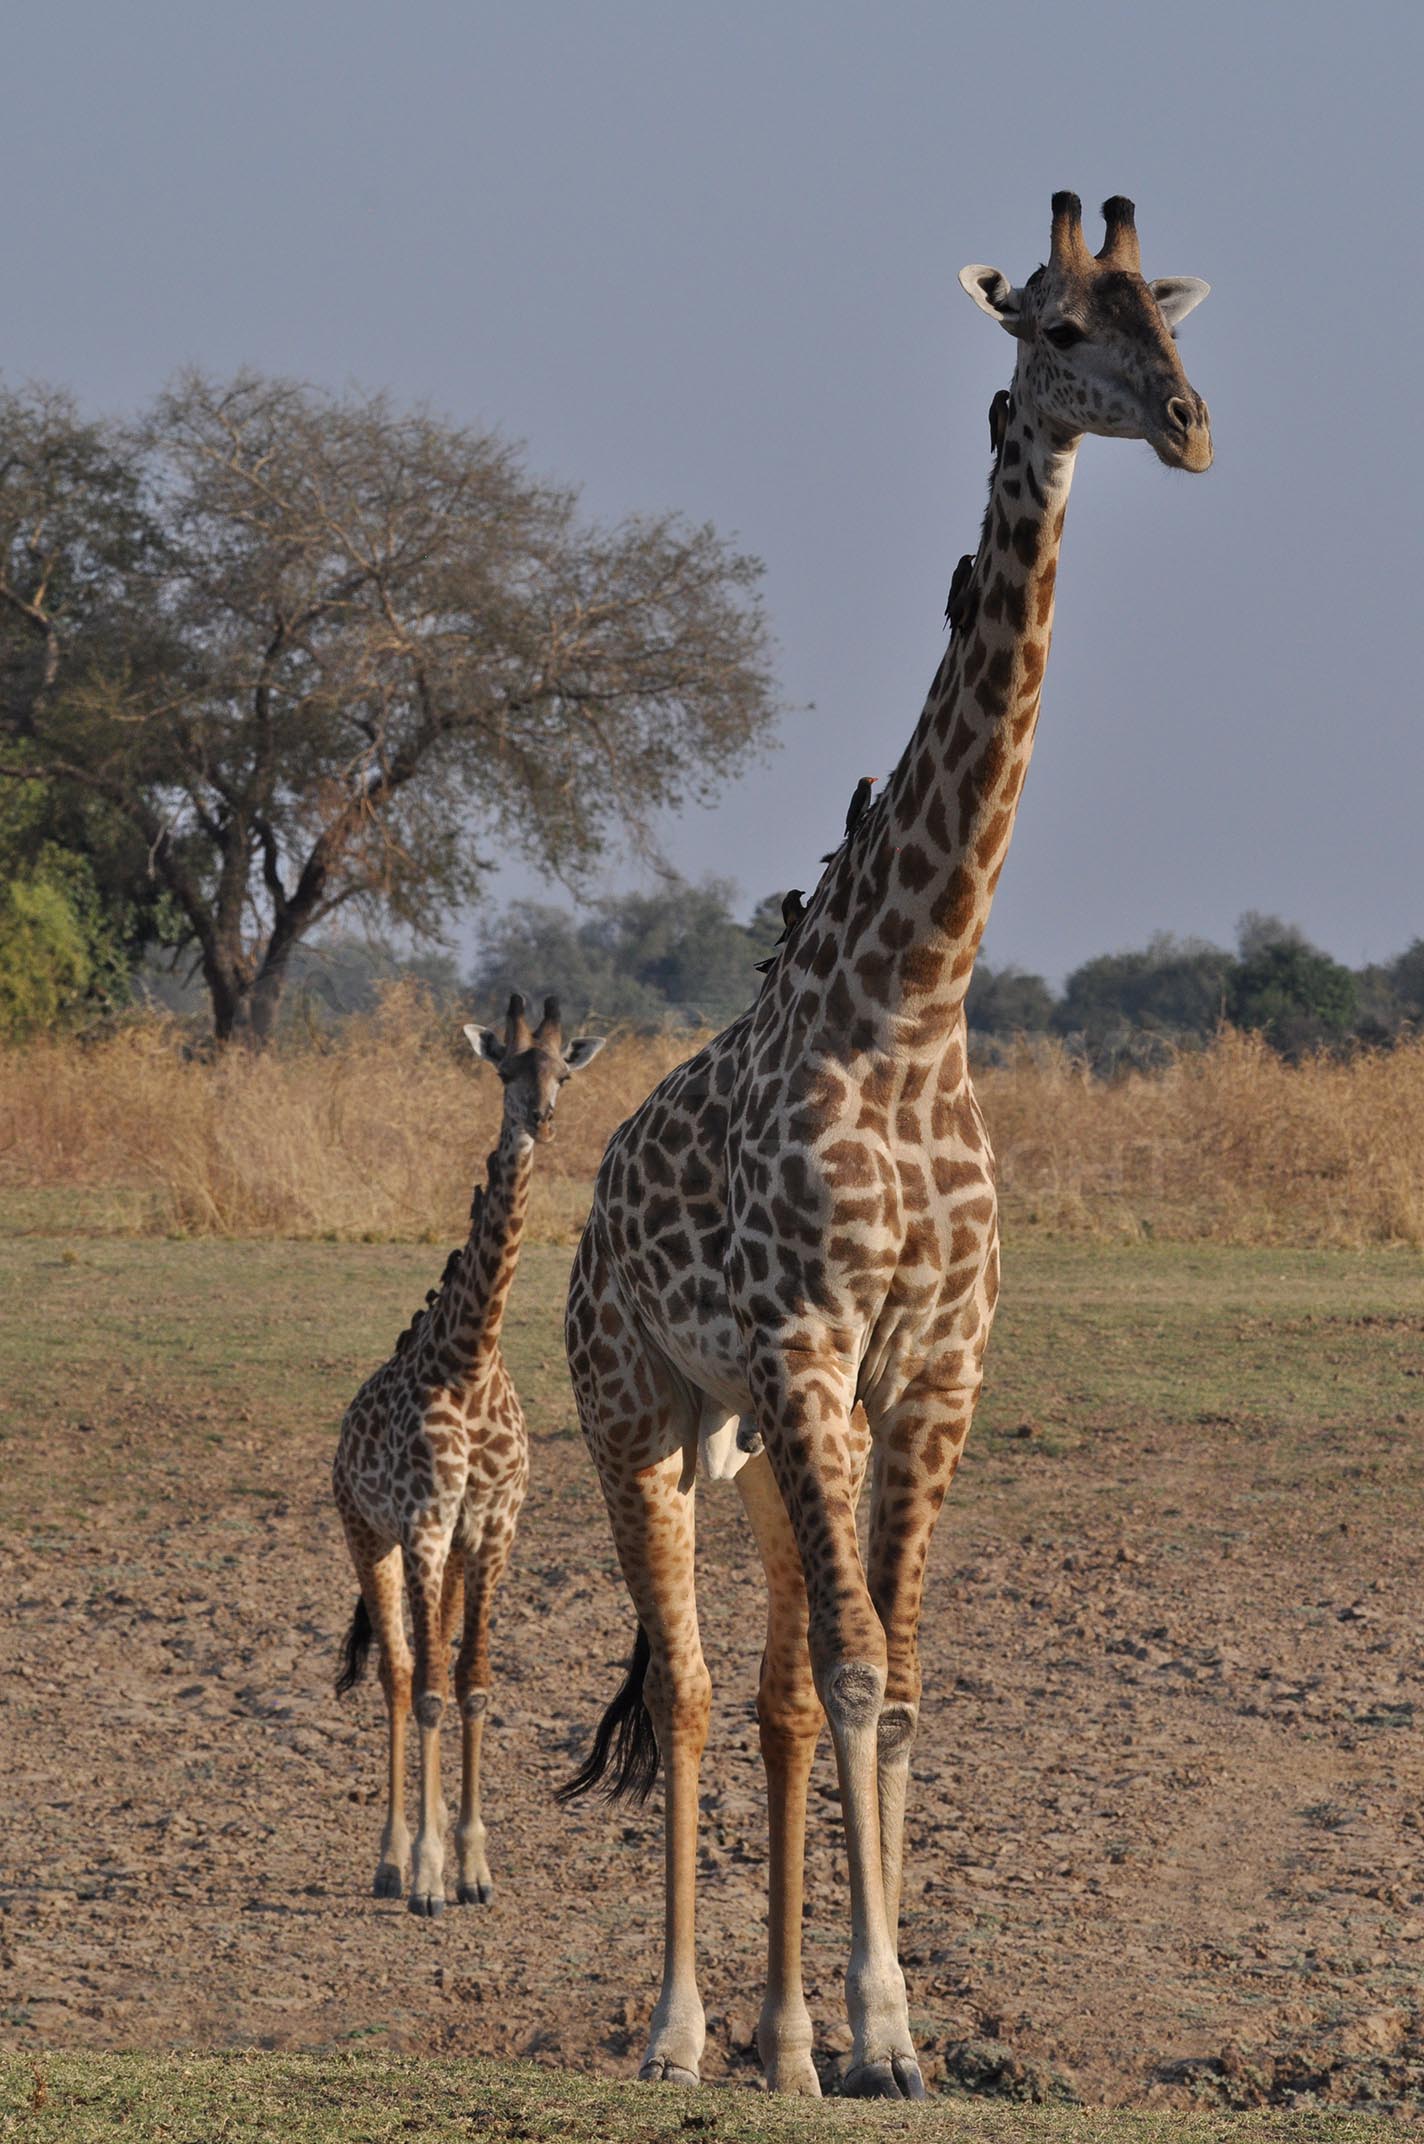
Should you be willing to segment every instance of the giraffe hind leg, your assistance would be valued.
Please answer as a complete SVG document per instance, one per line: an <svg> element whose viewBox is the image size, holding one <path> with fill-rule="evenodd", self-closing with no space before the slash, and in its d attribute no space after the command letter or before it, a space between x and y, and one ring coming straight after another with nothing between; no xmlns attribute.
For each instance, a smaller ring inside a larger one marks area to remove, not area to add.
<svg viewBox="0 0 1424 2144"><path fill-rule="evenodd" d="M617 1467L612 1444L595 1447L616 1545L642 1633L627 1680L605 1719L596 1753L569 1788L576 1793L597 1784L612 1755L615 1790L638 1792L651 1779L642 1758L642 1707L650 1718L665 1779L665 1927L663 1979L638 2077L645 2082L696 2085L705 2043L705 2017L696 1977L694 1924L700 1767L710 1712L710 1684L700 1644L695 1599L692 1491L681 1487L684 1473L681 1439L654 1465ZM617 1748L609 1750L617 1726Z"/></svg>
<svg viewBox="0 0 1424 2144"><path fill-rule="evenodd" d="M373 1529L353 1514L343 1512L348 1543L361 1590L361 1598L378 1645L379 1675L387 1713L387 1776L386 1813L372 1892L378 1898L400 1898L404 1893L412 1847L405 1812L405 1733L411 1695L411 1658L402 1622L402 1558L399 1546L382 1541ZM354 1619L342 1682L359 1672L361 1649L357 1624Z"/></svg>
<svg viewBox="0 0 1424 2144"><path fill-rule="evenodd" d="M626 1682L604 1722L593 1757L570 1787L588 1788L607 1765L613 1733L619 1731L614 1783L631 1786L648 1771L641 1761L644 1706L656 1739L665 1780L665 1900L663 1980L640 2073L642 2081L696 2085L705 2043L705 2017L696 1978L694 1921L700 1765L710 1716L710 1687L698 1629L694 1562L695 1424L685 1389L643 1340L622 1306L593 1221L581 1239L568 1299L566 1330L569 1361L583 1433L597 1468L621 1567L646 1645L646 1674L642 1646L637 1646Z"/></svg>

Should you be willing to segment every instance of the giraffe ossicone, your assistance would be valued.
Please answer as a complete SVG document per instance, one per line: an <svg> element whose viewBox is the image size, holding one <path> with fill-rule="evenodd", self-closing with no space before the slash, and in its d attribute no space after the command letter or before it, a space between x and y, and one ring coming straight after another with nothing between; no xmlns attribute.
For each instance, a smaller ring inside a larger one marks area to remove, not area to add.
<svg viewBox="0 0 1424 2144"><path fill-rule="evenodd" d="M711 1703L693 1583L695 1456L707 1430L742 1496L768 1579L768 1624L758 1703L770 1828L768 1977L757 2042L773 2089L819 2092L799 1959L807 1780L818 1735L828 1716L840 1781L850 1886L851 1945L845 1992L854 2041L842 2090L867 2096L922 2097L897 1949L905 1805L921 1684L916 1637L930 1536L970 1428L999 1281L993 1155L967 1070L964 998L1012 830L1036 727L1067 496L1083 434L1145 439L1169 466L1204 471L1212 457L1208 412L1183 372L1172 331L1207 289L1191 279L1143 280L1131 203L1114 196L1100 253L1088 251L1076 196L1054 196L1049 259L1020 286L982 264L963 271L964 288L1017 342L1013 385L990 417L995 464L980 543L954 581L955 629L910 742L878 800L835 852L749 1011L663 1081L609 1142L572 1275L565 1330L574 1387L639 1626L628 1674L573 1790L645 1791L662 1759L667 1827L664 1973L641 2075L695 2081L705 2035L693 1953L699 1770ZM868 1560L862 1564L854 1510L868 1464L872 1483ZM741 1420L762 1451L724 1451Z"/></svg>
<svg viewBox="0 0 1424 2144"><path fill-rule="evenodd" d="M359 1679L374 1635L388 1718L387 1810L374 1886L376 1896L400 1898L409 1880L409 1910L432 1919L444 1910L445 1811L440 1788L440 1732L449 1684L449 1653L457 1622L463 1623L454 1677L462 1737L462 1800L454 1833L461 1904L486 1903L492 1891L480 1794L480 1758L490 1682L489 1645L492 1600L510 1553L528 1478L528 1445L522 1409L499 1348L500 1327L522 1244L535 1144L551 1136L557 1091L602 1048L601 1038L564 1042L558 1003L548 998L538 1028L530 1030L524 997L511 997L504 1034L470 1025L463 1030L477 1057L493 1063L505 1087L499 1140L472 1198L470 1232L384 1365L365 1381L345 1413L333 1468L333 1489L361 1590L337 1686L342 1691ZM413 1847L405 1816L404 1746L407 1715L413 1711L420 1731L420 1817ZM413 1643L406 1642L401 1593L408 1600Z"/></svg>

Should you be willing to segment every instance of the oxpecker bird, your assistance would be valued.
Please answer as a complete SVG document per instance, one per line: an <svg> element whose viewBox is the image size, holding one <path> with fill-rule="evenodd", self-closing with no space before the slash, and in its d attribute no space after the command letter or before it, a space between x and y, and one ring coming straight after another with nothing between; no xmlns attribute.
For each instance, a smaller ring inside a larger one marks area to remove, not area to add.
<svg viewBox="0 0 1424 2144"><path fill-rule="evenodd" d="M803 889L791 889L782 897L781 908L783 928L773 945L778 947L785 943L804 916L806 909ZM756 972L767 973L775 963L776 956L775 951L770 955L754 964Z"/></svg>
<svg viewBox="0 0 1424 2144"><path fill-rule="evenodd" d="M878 778L866 775L860 778L853 793L847 811L845 823L845 841L852 837L871 802L873 788ZM823 863L830 862L837 852L833 850L822 857Z"/></svg>

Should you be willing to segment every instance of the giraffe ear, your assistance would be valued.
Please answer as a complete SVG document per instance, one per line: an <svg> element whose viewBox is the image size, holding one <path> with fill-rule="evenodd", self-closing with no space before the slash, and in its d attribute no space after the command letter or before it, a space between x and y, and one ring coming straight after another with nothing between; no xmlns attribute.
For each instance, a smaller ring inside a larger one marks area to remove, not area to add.
<svg viewBox="0 0 1424 2144"><path fill-rule="evenodd" d="M1171 277L1154 280L1149 286L1168 328L1172 330L1210 293L1210 284L1198 278L1188 277Z"/></svg>
<svg viewBox="0 0 1424 2144"><path fill-rule="evenodd" d="M485 1059L497 1065L505 1054L504 1045L494 1030L466 1023L462 1030L477 1059Z"/></svg>
<svg viewBox="0 0 1424 2144"><path fill-rule="evenodd" d="M1022 309L1022 292L1011 284L1000 270L983 264L972 264L960 270L958 281L977 306L1012 335L1018 336L1023 332Z"/></svg>
<svg viewBox="0 0 1424 2144"><path fill-rule="evenodd" d="M607 1037L583 1037L573 1041L564 1053L564 1059L571 1073L579 1071L592 1061L603 1047Z"/></svg>

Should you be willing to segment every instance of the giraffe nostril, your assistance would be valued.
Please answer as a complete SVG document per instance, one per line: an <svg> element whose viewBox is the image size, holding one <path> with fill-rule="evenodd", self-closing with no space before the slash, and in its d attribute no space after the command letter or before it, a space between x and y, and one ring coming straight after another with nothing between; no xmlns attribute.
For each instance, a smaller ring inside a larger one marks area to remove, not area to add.
<svg viewBox="0 0 1424 2144"><path fill-rule="evenodd" d="M1182 397L1171 397L1167 402L1166 413L1169 424L1185 433L1191 429L1196 417L1196 412L1191 404Z"/></svg>

